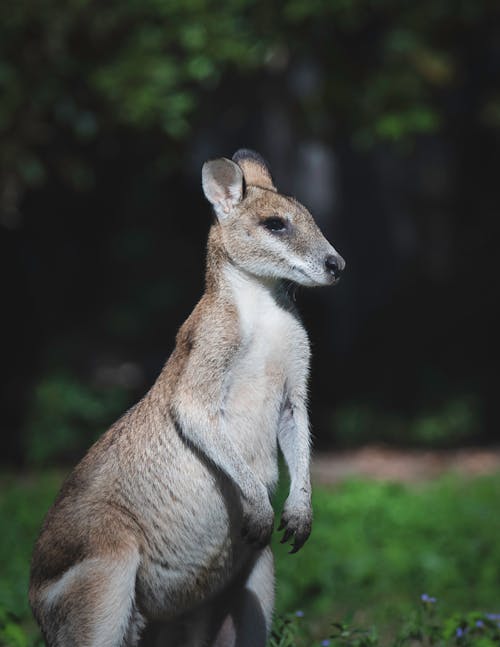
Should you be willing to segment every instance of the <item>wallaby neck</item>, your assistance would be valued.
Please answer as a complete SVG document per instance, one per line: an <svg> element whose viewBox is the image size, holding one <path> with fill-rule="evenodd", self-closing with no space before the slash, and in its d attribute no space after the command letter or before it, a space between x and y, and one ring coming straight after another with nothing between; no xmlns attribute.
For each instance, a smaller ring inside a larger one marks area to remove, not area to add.
<svg viewBox="0 0 500 647"><path fill-rule="evenodd" d="M209 293L217 292L219 285L222 269L230 260L224 248L221 238L220 226L215 222L210 228L207 245L205 281L206 292Z"/></svg>
<svg viewBox="0 0 500 647"><path fill-rule="evenodd" d="M225 249L221 239L220 227L215 223L210 230L207 249L206 288L206 293L223 293L231 295L239 291L243 292L250 291L277 302L282 301L285 292L282 280L265 277L258 277L241 268L230 258Z"/></svg>

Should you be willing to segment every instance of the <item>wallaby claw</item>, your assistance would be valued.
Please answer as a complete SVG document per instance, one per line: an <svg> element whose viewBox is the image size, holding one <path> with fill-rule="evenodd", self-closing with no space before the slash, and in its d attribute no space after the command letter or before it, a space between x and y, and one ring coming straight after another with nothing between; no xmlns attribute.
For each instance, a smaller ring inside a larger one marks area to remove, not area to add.
<svg viewBox="0 0 500 647"><path fill-rule="evenodd" d="M312 523L312 516L310 508L301 508L295 511L289 510L284 510L280 523L279 530L285 530L280 543L285 544L293 537L293 544L289 554L293 554L300 550L310 535Z"/></svg>

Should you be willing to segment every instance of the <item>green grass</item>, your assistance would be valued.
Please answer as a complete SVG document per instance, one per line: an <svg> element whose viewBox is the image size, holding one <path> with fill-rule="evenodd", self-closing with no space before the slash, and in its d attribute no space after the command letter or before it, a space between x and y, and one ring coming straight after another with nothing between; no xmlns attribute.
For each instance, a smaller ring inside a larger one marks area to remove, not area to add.
<svg viewBox="0 0 500 647"><path fill-rule="evenodd" d="M55 472L47 472L34 475L21 477L12 475L1 475L0 480L0 644L10 647L25 647L33 645L38 634L27 600L29 566L33 544L44 516L62 482L62 474Z"/></svg>
<svg viewBox="0 0 500 647"><path fill-rule="evenodd" d="M405 615L424 592L436 596L445 612L471 610L500 611L500 478L495 476L473 480L448 477L428 484L413 487L383 483L349 481L335 489L315 488L314 501L315 521L311 538L302 551L294 555L287 555L280 544L275 547L277 558L278 610L283 611L299 608L314 616L356 614L357 619L364 622L390 623Z"/></svg>
<svg viewBox="0 0 500 647"><path fill-rule="evenodd" d="M310 540L298 554L289 556L287 547L280 545L276 535L277 609L280 614L303 610L310 634L316 638L328 635L330 623L348 618L357 625L369 627L375 624L382 636L390 636L411 616L423 592L438 598L437 608L445 615L474 611L500 613L500 477L494 476L472 480L448 477L428 484L412 487L380 483L351 481L331 489L316 487L314 497L315 522ZM22 477L5 475L0 478L0 643L13 647L26 647L34 644L37 634L26 599L30 555L35 537L43 517L54 497L62 478L59 472L45 472Z"/></svg>

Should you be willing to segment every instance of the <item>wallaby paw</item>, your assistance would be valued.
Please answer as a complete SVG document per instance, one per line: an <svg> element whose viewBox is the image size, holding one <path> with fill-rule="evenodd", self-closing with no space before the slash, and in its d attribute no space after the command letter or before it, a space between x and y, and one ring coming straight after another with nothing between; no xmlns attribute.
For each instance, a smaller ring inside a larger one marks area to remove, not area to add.
<svg viewBox="0 0 500 647"><path fill-rule="evenodd" d="M290 553L296 553L304 544L307 540L311 532L312 522L312 511L310 506L298 507L293 508L289 507L285 504L278 531L284 530L285 531L281 540L282 544L287 542L292 538L294 539Z"/></svg>
<svg viewBox="0 0 500 647"><path fill-rule="evenodd" d="M254 545L259 548L262 548L269 544L272 534L274 526L274 512L271 504L267 501L265 505L257 506L248 506L243 515L243 522L241 534L244 540L248 543Z"/></svg>

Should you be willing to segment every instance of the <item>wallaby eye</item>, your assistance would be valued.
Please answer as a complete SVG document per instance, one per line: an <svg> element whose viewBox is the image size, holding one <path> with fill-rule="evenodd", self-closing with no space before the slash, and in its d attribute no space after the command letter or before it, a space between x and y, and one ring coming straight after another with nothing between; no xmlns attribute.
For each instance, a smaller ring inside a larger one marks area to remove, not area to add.
<svg viewBox="0 0 500 647"><path fill-rule="evenodd" d="M284 231L286 228L286 221L282 218L277 216L273 216L267 218L262 221L263 226L267 228L269 231L276 232Z"/></svg>

